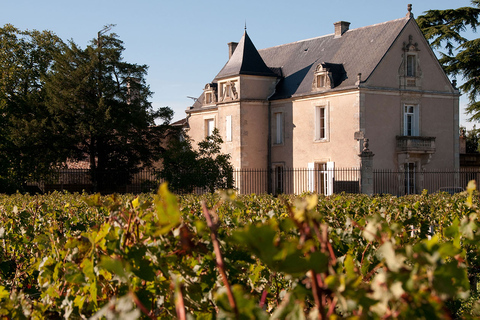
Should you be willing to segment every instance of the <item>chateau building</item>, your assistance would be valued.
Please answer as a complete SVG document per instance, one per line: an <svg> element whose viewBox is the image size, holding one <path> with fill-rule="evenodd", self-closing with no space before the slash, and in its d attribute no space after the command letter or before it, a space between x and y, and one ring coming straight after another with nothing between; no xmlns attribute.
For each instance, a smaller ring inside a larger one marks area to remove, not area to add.
<svg viewBox="0 0 480 320"><path fill-rule="evenodd" d="M212 81L205 85L203 93L187 111L188 135L197 143L217 128L224 142L221 151L231 154L233 167L238 168L272 169L279 168L303 168L318 169L356 167L361 165L360 155L365 138L369 140L369 148L374 154L373 164L375 168L405 171L448 169L455 170L459 168L459 91L448 79L414 19L410 5L407 15L399 19L350 30L350 23L343 21L334 23L334 33L327 35L264 49L257 50L246 31L238 43L229 43L229 60Z"/></svg>

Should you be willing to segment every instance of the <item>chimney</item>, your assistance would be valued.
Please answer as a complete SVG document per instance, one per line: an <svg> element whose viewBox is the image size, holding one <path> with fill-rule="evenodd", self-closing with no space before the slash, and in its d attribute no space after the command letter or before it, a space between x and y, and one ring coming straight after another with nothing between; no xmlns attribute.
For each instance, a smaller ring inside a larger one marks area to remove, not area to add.
<svg viewBox="0 0 480 320"><path fill-rule="evenodd" d="M238 42L230 42L229 44L228 42L229 52L229 59L230 59L234 52L238 44Z"/></svg>
<svg viewBox="0 0 480 320"><path fill-rule="evenodd" d="M334 23L335 31L335 38L340 37L347 31L349 30L349 28L350 22L343 21L339 21Z"/></svg>

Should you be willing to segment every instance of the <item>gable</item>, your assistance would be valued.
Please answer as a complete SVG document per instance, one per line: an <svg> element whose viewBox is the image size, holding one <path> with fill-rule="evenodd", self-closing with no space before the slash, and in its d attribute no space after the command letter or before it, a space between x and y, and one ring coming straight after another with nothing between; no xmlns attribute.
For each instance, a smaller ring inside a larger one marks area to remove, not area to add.
<svg viewBox="0 0 480 320"><path fill-rule="evenodd" d="M453 93L454 89L432 50L414 19L411 19L400 33L397 38L381 60L368 79L364 78L366 85L376 87L405 88L405 80L401 78L406 74L407 63L406 59L409 54L413 54L416 59L417 75L416 73L417 84L406 88L427 91L444 92Z"/></svg>

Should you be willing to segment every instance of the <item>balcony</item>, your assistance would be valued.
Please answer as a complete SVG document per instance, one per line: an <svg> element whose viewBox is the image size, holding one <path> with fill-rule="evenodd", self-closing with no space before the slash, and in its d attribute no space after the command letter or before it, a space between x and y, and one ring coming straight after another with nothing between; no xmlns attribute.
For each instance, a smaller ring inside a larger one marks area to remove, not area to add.
<svg viewBox="0 0 480 320"><path fill-rule="evenodd" d="M435 153L435 137L411 136L396 136L396 151L399 153L414 153L427 154L431 154Z"/></svg>

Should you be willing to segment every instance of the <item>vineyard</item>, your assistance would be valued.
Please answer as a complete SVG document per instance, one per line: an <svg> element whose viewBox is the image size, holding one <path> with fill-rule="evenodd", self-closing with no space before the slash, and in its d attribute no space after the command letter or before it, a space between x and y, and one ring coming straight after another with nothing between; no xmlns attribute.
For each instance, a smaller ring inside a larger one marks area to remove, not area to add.
<svg viewBox="0 0 480 320"><path fill-rule="evenodd" d="M127 195L86 195L55 192L47 195L0 195L0 319L360 319L472 319L480 317L480 308L477 282L480 265L479 205L474 183L470 183L466 192L456 195L424 193L405 197L352 195L345 194L326 197L313 194L296 196L238 195L227 191L203 196L187 195L178 197L169 192L166 185L162 185L157 194Z"/></svg>

